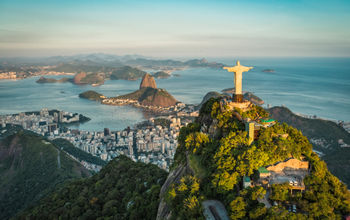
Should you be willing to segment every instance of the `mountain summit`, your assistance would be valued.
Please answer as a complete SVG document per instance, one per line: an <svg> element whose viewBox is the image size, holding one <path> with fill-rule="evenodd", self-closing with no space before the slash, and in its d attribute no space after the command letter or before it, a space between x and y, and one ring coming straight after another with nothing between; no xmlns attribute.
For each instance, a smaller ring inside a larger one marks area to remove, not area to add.
<svg viewBox="0 0 350 220"><path fill-rule="evenodd" d="M157 87L154 77L147 73L143 76L140 86L140 89L150 87L156 89Z"/></svg>
<svg viewBox="0 0 350 220"><path fill-rule="evenodd" d="M158 88L157 89L156 83L154 79L154 77L147 73L143 76L140 86L140 89L131 93L123 95L116 97L118 99L122 99L133 100L137 101L142 105L147 106L168 107L176 105L178 101L169 93L164 89Z"/></svg>
<svg viewBox="0 0 350 220"><path fill-rule="evenodd" d="M171 170L161 190L160 196L161 200L158 210L157 219L323 219L339 219L350 214L350 194L346 186L328 171L326 163L317 156L307 138L298 130L286 124L281 124L269 117L269 113L257 105L251 105L249 109L229 108L231 100L224 97L210 99L202 105L199 116L196 121L182 128L178 137L178 145Z"/></svg>

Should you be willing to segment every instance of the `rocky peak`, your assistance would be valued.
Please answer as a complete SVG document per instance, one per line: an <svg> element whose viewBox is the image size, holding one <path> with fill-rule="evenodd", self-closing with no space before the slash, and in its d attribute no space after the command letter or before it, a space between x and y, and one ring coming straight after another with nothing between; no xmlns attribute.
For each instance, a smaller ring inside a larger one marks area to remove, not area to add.
<svg viewBox="0 0 350 220"><path fill-rule="evenodd" d="M149 87L157 89L155 88L157 88L156 83L154 79L154 77L147 73L143 76L140 86L140 89Z"/></svg>

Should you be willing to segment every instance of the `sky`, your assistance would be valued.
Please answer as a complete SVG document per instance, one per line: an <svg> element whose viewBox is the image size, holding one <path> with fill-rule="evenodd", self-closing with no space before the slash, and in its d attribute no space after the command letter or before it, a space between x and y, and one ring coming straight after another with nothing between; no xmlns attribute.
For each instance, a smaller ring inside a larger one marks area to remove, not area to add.
<svg viewBox="0 0 350 220"><path fill-rule="evenodd" d="M209 1L179 0L175 1L157 0L138 1L128 0L123 1L111 0L44 0L0 0L0 57L69 55L85 53L107 53L120 55L131 54L137 54L156 57L228 57L232 56L273 57L350 57L350 0L251 0Z"/></svg>

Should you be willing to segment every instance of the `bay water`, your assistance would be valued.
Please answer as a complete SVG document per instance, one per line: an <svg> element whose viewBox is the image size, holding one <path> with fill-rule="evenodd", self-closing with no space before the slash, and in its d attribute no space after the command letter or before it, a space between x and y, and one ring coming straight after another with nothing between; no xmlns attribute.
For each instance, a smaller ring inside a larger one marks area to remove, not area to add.
<svg viewBox="0 0 350 220"><path fill-rule="evenodd" d="M240 58L241 65L255 67L250 71L243 74L243 90L252 92L264 100L266 104L273 106L286 106L294 112L309 115L315 115L319 117L328 119L350 121L350 58ZM116 96L138 90L141 79L135 81L115 80L107 80L103 86L93 87L89 85L80 86L68 83L39 84L35 82L39 77L33 77L21 80L0 80L0 114L11 114L26 111L37 111L42 108L57 109L72 112L78 112L92 119L88 122L74 127L84 130L101 131L105 128L113 130L121 130L145 119L142 110L129 106L114 106L102 105L97 102L79 98L80 93L89 90L94 90L107 96ZM177 77L171 77L167 79L156 79L157 87L166 89L178 100L188 104L199 104L207 92L214 91L220 92L223 88L233 88L233 74L221 69L199 68L193 68L172 72L181 76ZM211 60L221 62L234 67L237 58L216 58ZM273 69L275 72L262 72L266 69ZM65 76L46 76L57 79Z"/></svg>

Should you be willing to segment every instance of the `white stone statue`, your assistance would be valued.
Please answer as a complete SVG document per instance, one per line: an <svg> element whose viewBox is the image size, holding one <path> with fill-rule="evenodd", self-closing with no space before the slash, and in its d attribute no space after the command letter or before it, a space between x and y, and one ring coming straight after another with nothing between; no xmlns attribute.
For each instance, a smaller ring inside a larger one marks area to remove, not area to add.
<svg viewBox="0 0 350 220"><path fill-rule="evenodd" d="M242 73L250 70L254 67L248 67L240 65L240 63L238 60L236 63L236 66L232 67L223 67L223 69L225 69L229 72L233 72L235 73L234 78L235 89L234 100L236 102L241 102L243 101L242 86Z"/></svg>

